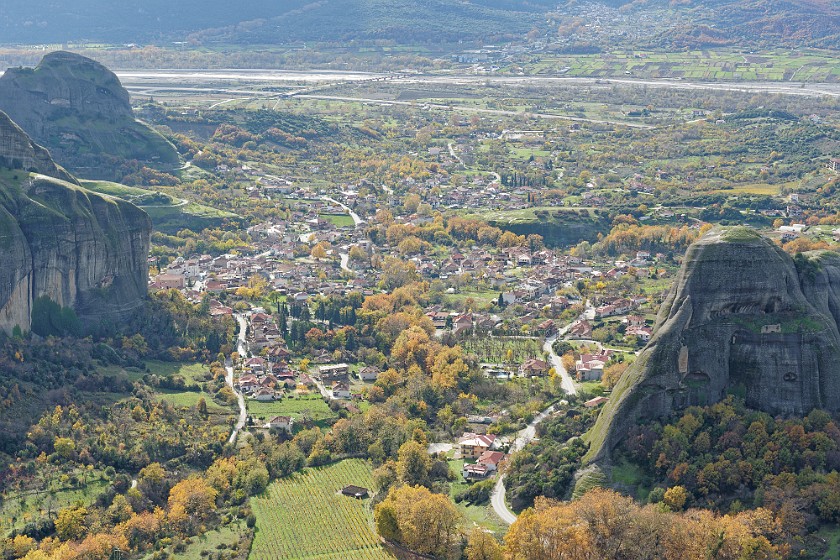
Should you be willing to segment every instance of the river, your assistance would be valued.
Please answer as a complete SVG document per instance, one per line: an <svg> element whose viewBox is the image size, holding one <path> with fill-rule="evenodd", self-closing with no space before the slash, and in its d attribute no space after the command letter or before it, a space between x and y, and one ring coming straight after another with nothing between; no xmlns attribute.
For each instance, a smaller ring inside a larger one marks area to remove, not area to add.
<svg viewBox="0 0 840 560"><path fill-rule="evenodd" d="M827 96L840 97L840 83L722 81L714 82L671 79L640 79L629 77L597 78L550 75L520 76L458 74L395 74L318 70L279 70L247 69L185 70L152 69L148 70L120 70L115 73L129 90L159 86L163 88L186 91L193 89L214 90L206 86L212 84L227 83L231 86L242 87L247 84L288 83L324 84L350 82L378 82L416 86L449 85L481 86L486 84L516 87L521 86L578 86L582 87L619 85L635 87L752 92L758 94L775 94L817 97ZM247 93L259 93L266 96L266 91L255 91Z"/></svg>

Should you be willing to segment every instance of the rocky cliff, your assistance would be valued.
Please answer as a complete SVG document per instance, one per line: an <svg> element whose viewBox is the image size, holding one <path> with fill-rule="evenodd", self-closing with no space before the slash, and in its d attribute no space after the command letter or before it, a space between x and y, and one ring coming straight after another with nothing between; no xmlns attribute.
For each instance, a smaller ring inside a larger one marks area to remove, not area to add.
<svg viewBox="0 0 840 560"><path fill-rule="evenodd" d="M47 150L34 143L25 132L4 113L0 110L0 166L12 169L24 170L38 173L76 184L78 184L75 178L54 162Z"/></svg>
<svg viewBox="0 0 840 560"><path fill-rule="evenodd" d="M84 171L86 176L110 178L116 165L122 160L139 160L147 163L172 165L179 161L175 148L159 134L146 125L136 120L129 102L129 95L115 74L97 62L83 56L66 52L54 52L45 56L36 68L9 68L0 79L0 110L5 112L38 143L47 147L57 161L71 170Z"/></svg>
<svg viewBox="0 0 840 560"><path fill-rule="evenodd" d="M688 406L715 403L731 392L744 396L749 407L775 414L804 414L817 407L840 412L840 254L825 252L801 255L794 260L768 239L745 227L712 231L690 247L670 293L661 306L652 339L623 376L589 436L591 447L586 459L597 467L609 468L611 451L624 437L628 428L639 421L661 418Z"/></svg>
<svg viewBox="0 0 840 560"><path fill-rule="evenodd" d="M90 192L80 187L75 179L51 160L47 151L36 145L4 114L0 113L0 214L0 252L5 260L0 270L0 329L10 333L18 325L24 330L30 329L33 301L44 295L63 307L73 308L83 323L89 325L104 321L119 321L141 305L147 292L148 271L147 266L151 227L148 215L130 203Z"/></svg>

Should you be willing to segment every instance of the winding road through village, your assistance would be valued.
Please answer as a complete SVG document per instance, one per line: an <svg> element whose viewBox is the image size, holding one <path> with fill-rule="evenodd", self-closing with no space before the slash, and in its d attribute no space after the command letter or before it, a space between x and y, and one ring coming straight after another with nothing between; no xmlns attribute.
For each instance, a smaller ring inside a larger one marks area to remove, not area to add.
<svg viewBox="0 0 840 560"><path fill-rule="evenodd" d="M561 329L558 334L546 339L543 348L548 355L551 364L557 374L561 376L563 389L569 395L577 395L577 389L571 375L564 367L560 358L553 349L553 343L571 328L572 322ZM491 504L498 517L508 524L512 524L517 519L517 515L508 507L505 499L506 491L504 483L505 474L500 474L491 494ZM510 453L519 451L536 438L536 427L554 412L556 405L551 405L540 413L523 429L517 435L510 448ZM587 309L583 315L587 315L590 306L587 301Z"/></svg>
<svg viewBox="0 0 840 560"><path fill-rule="evenodd" d="M234 363L230 360L230 364L226 366L226 381L228 385L237 397L239 409L239 416L230 436L228 442L234 444L239 433L245 426L247 419L247 410L244 397L236 388L234 381ZM247 322L246 318L238 313L235 317L239 325L239 329L237 349L239 355L244 359L247 355L247 344L246 340Z"/></svg>

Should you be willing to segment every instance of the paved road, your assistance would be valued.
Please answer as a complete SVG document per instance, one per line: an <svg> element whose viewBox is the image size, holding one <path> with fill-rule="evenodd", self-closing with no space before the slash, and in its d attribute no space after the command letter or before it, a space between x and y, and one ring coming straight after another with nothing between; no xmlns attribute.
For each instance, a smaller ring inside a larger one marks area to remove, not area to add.
<svg viewBox="0 0 840 560"><path fill-rule="evenodd" d="M505 496L504 475L500 475L497 480L491 495L491 504L495 512L505 523L512 524L517 518L516 514L509 509L505 501ZM552 405L536 416L528 426L519 432L510 449L510 454L522 449L536 437L536 429L537 425L554 412L556 406Z"/></svg>
<svg viewBox="0 0 840 560"><path fill-rule="evenodd" d="M466 166L464 162L460 156L458 156L454 149L454 143L449 141L448 146L448 150L452 158L456 160L461 166L465 168Z"/></svg>
<svg viewBox="0 0 840 560"><path fill-rule="evenodd" d="M244 397L236 388L234 381L234 368L232 363L225 368L227 369L226 381L237 397L239 409L239 416L237 421L228 440L230 444L235 442L239 432L243 429L247 420L247 410ZM239 330L237 350L241 357L247 357L247 346L245 338L246 337L247 321L243 315L237 314L235 317L239 324Z"/></svg>
<svg viewBox="0 0 840 560"><path fill-rule="evenodd" d="M355 275L355 271L349 267L349 253L339 253L340 257L340 265L342 269L350 273Z"/></svg>
<svg viewBox="0 0 840 560"><path fill-rule="evenodd" d="M558 336L562 336L571 328L572 322L559 330L558 334L546 339L543 348L548 354L556 373L561 376L563 389L569 395L577 395L577 388L570 374L563 366L562 361L552 348ZM491 494L491 504L495 512L505 523L512 524L517 517L507 506L505 499L504 475L500 475ZM536 416L528 426L519 432L510 449L510 453L521 450L526 445L535 439L537 425L554 412L556 406L552 405ZM586 318L591 312L591 303L587 301L585 310L582 316Z"/></svg>
<svg viewBox="0 0 840 560"><path fill-rule="evenodd" d="M321 394L324 398L328 400L332 400L332 394L330 390L328 390L322 381L318 379L313 377L313 381Z"/></svg>
<svg viewBox="0 0 840 560"><path fill-rule="evenodd" d="M573 380L570 374L563 365L560 357L555 352L553 348L553 343L557 340L556 336L546 339L544 344L543 349L549 356L550 361L557 374L561 376L562 382L562 386L565 392L570 395L577 395L577 389Z"/></svg>

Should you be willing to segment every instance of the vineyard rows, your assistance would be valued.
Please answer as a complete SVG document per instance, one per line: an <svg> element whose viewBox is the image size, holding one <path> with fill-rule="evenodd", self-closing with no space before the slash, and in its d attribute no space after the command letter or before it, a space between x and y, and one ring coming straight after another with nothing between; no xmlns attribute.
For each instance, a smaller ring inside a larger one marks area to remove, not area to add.
<svg viewBox="0 0 840 560"><path fill-rule="evenodd" d="M326 467L311 469L271 484L262 496L252 499L252 507L257 519L257 529L249 560L340 560L392 560L393 556L382 547L374 530L368 500L359 500L339 494L344 486L351 484L371 488L371 467L361 459L350 459Z"/></svg>

